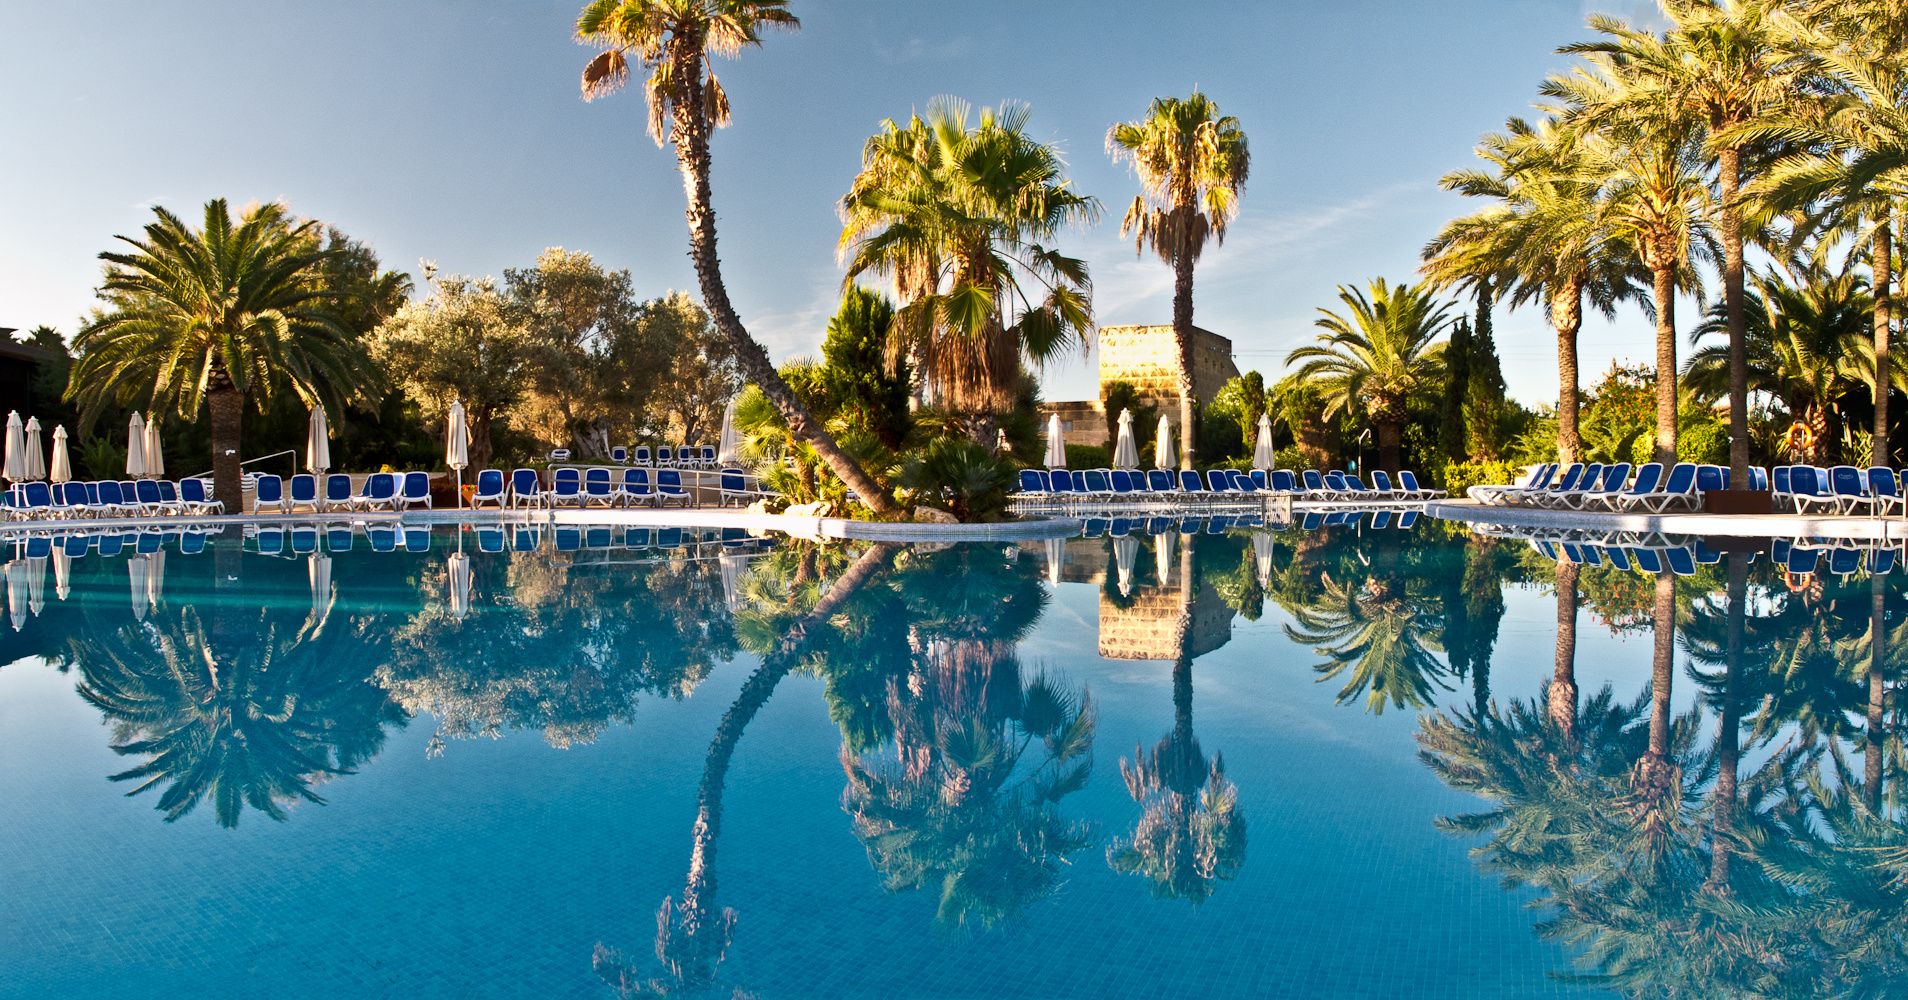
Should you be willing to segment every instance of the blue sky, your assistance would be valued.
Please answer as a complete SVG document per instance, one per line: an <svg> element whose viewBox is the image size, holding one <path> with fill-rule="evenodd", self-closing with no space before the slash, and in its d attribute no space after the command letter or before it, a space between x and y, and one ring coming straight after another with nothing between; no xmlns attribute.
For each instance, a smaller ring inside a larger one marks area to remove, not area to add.
<svg viewBox="0 0 1908 1000"><path fill-rule="evenodd" d="M1411 277L1421 245L1466 204L1435 187L1440 174L1471 164L1475 138L1526 109L1542 77L1569 64L1554 48L1582 36L1590 8L1648 18L1654 7L1631 0L1513 0L1308 3L955 2L796 0L803 27L719 67L736 119L715 141L715 188L726 280L746 323L778 358L815 351L840 288L835 203L853 176L865 137L945 93L982 105L1013 99L1032 105L1032 130L1063 148L1077 187L1105 203L1101 225L1067 235L1065 246L1092 262L1099 319L1105 324L1170 322L1169 274L1118 236L1118 219L1137 187L1102 147L1108 124L1141 115L1151 97L1202 88L1247 129L1255 156L1241 214L1224 246L1207 252L1197 276L1196 322L1234 340L1240 366L1275 374L1339 284ZM333 222L415 276L424 257L446 272L488 274L529 263L548 245L591 251L605 265L630 269L645 295L692 287L674 158L645 137L639 92L584 104L576 80L590 52L570 39L578 0L340 0L287 3L0 0L0 326L54 325L68 334L91 303L99 251L146 222L153 203L190 215L207 199L285 200L295 212ZM1535 309L1498 316L1499 344L1512 394L1528 402L1555 400L1554 338ZM1652 357L1648 325L1633 311L1611 325L1592 318L1582 336L1583 370ZM1047 399L1091 397L1092 364L1080 359L1047 372Z"/></svg>

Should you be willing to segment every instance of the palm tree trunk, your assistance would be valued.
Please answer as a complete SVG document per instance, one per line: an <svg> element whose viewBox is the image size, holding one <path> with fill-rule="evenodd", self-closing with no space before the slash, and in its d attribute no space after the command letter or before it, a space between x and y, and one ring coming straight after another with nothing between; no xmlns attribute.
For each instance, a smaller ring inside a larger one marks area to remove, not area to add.
<svg viewBox="0 0 1908 1000"><path fill-rule="evenodd" d="M224 504L225 511L232 514L242 513L241 425L245 394L236 388L222 370L216 370L212 378L214 388L207 392L214 482L214 499Z"/></svg>
<svg viewBox="0 0 1908 1000"><path fill-rule="evenodd" d="M1866 744L1864 756L1865 789L1870 810L1879 811L1882 799L1883 783L1883 760L1886 738L1884 713L1886 693L1884 668L1886 650L1885 577L1877 573L1871 577L1870 659L1867 673L1868 697L1866 717Z"/></svg>
<svg viewBox="0 0 1908 1000"><path fill-rule="evenodd" d="M1194 264L1190 254L1182 251L1174 261L1175 279L1172 307L1175 341L1179 356L1178 388L1180 396L1181 456L1180 469L1187 470L1194 468L1194 455L1196 443L1195 422L1194 370L1195 356L1193 322L1193 286Z"/></svg>
<svg viewBox="0 0 1908 1000"><path fill-rule="evenodd" d="M721 274L710 181L709 128L702 75L702 38L680 34L670 44L679 89L674 101L671 133L687 195L686 218L690 236L691 253L705 305L717 327L730 342L744 376L759 387L796 435L808 443L839 477L874 512L885 516L900 513L900 507L838 444L775 370L765 349L749 335L732 306Z"/></svg>
<svg viewBox="0 0 1908 1000"><path fill-rule="evenodd" d="M1749 481L1748 367L1744 302L1744 267L1741 208L1737 201L1740 178L1740 149L1726 148L1719 152L1720 193L1722 202L1720 225L1724 256L1723 267L1724 301L1728 333L1729 411L1731 480L1739 488L1747 488Z"/></svg>
<svg viewBox="0 0 1908 1000"><path fill-rule="evenodd" d="M851 568L836 581L811 610L788 629L779 645L767 656L747 681L720 723L705 758L705 770L697 791L697 813L693 828L692 855L679 911L683 936L693 941L705 922L715 914L714 903L717 886L715 862L722 815L722 798L728 767L743 731L806 649L810 630L828 618L891 558L897 546L879 542L864 553Z"/></svg>
<svg viewBox="0 0 1908 1000"><path fill-rule="evenodd" d="M1575 562L1561 561L1557 564L1556 586L1556 639L1553 677L1548 687L1547 706L1550 719L1568 740L1575 738L1579 689L1574 674L1574 658L1576 646L1576 626L1578 614L1578 587L1579 567Z"/></svg>
<svg viewBox="0 0 1908 1000"><path fill-rule="evenodd" d="M1580 419L1580 379L1578 338L1582 323L1582 298L1584 282L1580 277L1567 281L1551 302L1550 313L1557 340L1559 383L1558 412L1558 439L1559 461L1566 463L1578 462L1581 450Z"/></svg>
<svg viewBox="0 0 1908 1000"><path fill-rule="evenodd" d="M1728 557L1728 597L1725 657L1726 671L1718 722L1717 751L1719 769L1712 800L1712 848L1711 869L1707 884L1711 891L1727 894L1729 890L1733 824L1738 785L1740 710L1737 690L1740 677L1740 661L1743 650L1748 560L1746 555L1736 552Z"/></svg>
<svg viewBox="0 0 1908 1000"><path fill-rule="evenodd" d="M1890 342L1892 247L1889 209L1885 203L1878 215L1874 238L1874 249L1871 267L1874 287L1874 346L1876 382L1874 393L1874 422L1871 465L1893 468L1892 450L1889 446L1889 417L1888 406L1892 371Z"/></svg>
<svg viewBox="0 0 1908 1000"><path fill-rule="evenodd" d="M1674 267L1654 268L1654 299L1657 313L1656 326L1656 439L1654 460L1668 466L1676 462L1677 430L1677 373L1674 313Z"/></svg>
<svg viewBox="0 0 1908 1000"><path fill-rule="evenodd" d="M1395 476L1402 469L1401 444L1402 423L1394 421L1386 421L1378 423L1379 437L1379 459L1381 467Z"/></svg>

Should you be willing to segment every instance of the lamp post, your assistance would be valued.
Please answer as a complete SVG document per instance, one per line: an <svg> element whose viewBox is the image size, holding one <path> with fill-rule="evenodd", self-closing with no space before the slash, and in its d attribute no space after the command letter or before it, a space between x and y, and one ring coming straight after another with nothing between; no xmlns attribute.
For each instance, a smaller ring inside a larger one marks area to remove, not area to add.
<svg viewBox="0 0 1908 1000"><path fill-rule="evenodd" d="M1362 476L1366 471L1363 465L1363 453L1365 444L1371 433L1371 428L1367 427L1358 437L1359 445L1357 468L1357 472Z"/></svg>

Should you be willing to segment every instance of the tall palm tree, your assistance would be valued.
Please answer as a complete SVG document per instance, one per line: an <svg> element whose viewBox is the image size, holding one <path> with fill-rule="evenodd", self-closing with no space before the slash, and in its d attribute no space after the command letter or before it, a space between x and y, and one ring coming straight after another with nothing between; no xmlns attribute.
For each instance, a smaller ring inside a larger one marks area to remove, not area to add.
<svg viewBox="0 0 1908 1000"><path fill-rule="evenodd" d="M1443 375L1442 345L1433 342L1449 325L1446 315L1450 305L1437 302L1428 288L1401 283L1394 287L1381 278L1369 282L1370 293L1340 285L1339 296L1350 312L1345 317L1320 307L1323 317L1314 324L1328 331L1317 345L1298 348L1287 355L1286 363L1305 362L1293 373L1299 382L1316 382L1325 395L1327 419L1340 411L1360 410L1379 430L1380 465L1394 473L1402 466L1401 437L1410 398L1428 391Z"/></svg>
<svg viewBox="0 0 1908 1000"><path fill-rule="evenodd" d="M997 415L1011 408L1021 388L1023 357L1039 367L1084 344L1094 325L1087 265L1044 245L1068 225L1096 221L1098 201L1071 190L1059 152L1027 135L1028 108L1017 105L983 109L971 125L966 103L940 97L905 126L889 121L864 147L863 167L839 206L844 225L839 244L847 261L846 287L867 271L890 277L903 304L889 332L891 359L917 369L945 407L964 418L973 439L993 448Z"/></svg>
<svg viewBox="0 0 1908 1000"><path fill-rule="evenodd" d="M687 198L686 221L704 305L734 350L744 375L762 389L790 426L875 513L885 515L897 514L901 508L838 444L777 373L765 349L749 335L729 299L720 269L710 178L710 133L729 122L729 101L709 63L713 56L734 56L744 47L758 45L763 27L799 28L799 20L785 9L789 0L593 0L582 9L575 26L577 40L603 50L587 64L581 79L586 101L613 93L630 81L632 54L648 74L644 82L649 134L658 145L673 143Z"/></svg>
<svg viewBox="0 0 1908 1000"><path fill-rule="evenodd" d="M1793 283L1773 270L1753 276L1754 290L1743 302L1750 389L1779 398L1795 419L1811 428L1814 439L1806 458L1813 464L1827 464L1841 447L1840 399L1873 369L1864 369L1870 302L1861 273L1850 267L1836 273L1812 261L1795 264ZM1707 345L1693 352L1683 380L1699 395L1714 399L1729 379L1727 349ZM1707 321L1692 331L1692 342L1726 330L1727 318L1714 310ZM1898 363L1891 382L1901 387L1903 376Z"/></svg>
<svg viewBox="0 0 1908 1000"><path fill-rule="evenodd" d="M1239 193L1247 179L1250 159L1247 139L1236 118L1220 115L1216 103L1196 89L1188 98L1156 97L1142 120L1113 124L1107 135L1107 146L1116 161L1130 160L1145 192L1131 204L1122 222L1122 235L1134 234L1137 250L1149 244L1174 271L1173 322L1179 357L1181 469L1192 469L1195 455L1194 408L1193 286L1194 266L1209 238L1222 245L1227 226L1238 210Z"/></svg>
<svg viewBox="0 0 1908 1000"><path fill-rule="evenodd" d="M1609 219L1617 236L1635 248L1642 263L1651 273L1656 329L1656 427L1655 460L1667 464L1676 461L1677 412L1675 295L1679 287L1700 294L1700 282L1691 262L1709 255L1707 218L1712 199L1702 174L1703 155L1692 120L1678 108L1626 99L1633 90L1647 83L1610 55L1594 52L1586 54L1587 66L1547 79L1540 92L1565 103L1559 118L1575 133L1585 179L1600 184L1611 201ZM1605 113L1611 107L1623 108L1623 114Z"/></svg>
<svg viewBox="0 0 1908 1000"><path fill-rule="evenodd" d="M1173 673L1174 728L1148 754L1137 744L1133 761L1120 760L1121 774L1131 798L1142 806L1142 815L1130 838L1115 839L1107 849L1108 865L1118 872L1141 875L1151 881L1154 898L1180 898L1198 905L1214 893L1216 880L1231 881L1244 862L1247 843L1246 818L1238 803L1236 788L1225 778L1223 756L1216 751L1209 760L1203 753L1193 728L1193 639L1192 606L1197 586L1193 552L1196 540L1189 537L1181 553L1180 609L1174 628L1175 659Z"/></svg>
<svg viewBox="0 0 1908 1000"><path fill-rule="evenodd" d="M1789 101L1803 66L1787 36L1771 21L1769 4L1755 0L1670 0L1662 6L1673 24L1663 35L1636 29L1618 19L1592 14L1589 25L1606 39L1564 46L1561 53L1601 55L1622 72L1627 84L1610 106L1589 109L1590 118L1641 111L1647 116L1693 119L1705 132L1707 150L1716 157L1718 226L1722 252L1723 307L1727 329L1731 467L1737 482L1747 482L1749 458L1748 369L1744 302L1743 211L1744 157L1751 144L1732 130L1777 111Z"/></svg>
<svg viewBox="0 0 1908 1000"><path fill-rule="evenodd" d="M311 407L363 396L380 381L362 345L333 309L337 297L320 279L320 268L337 254L318 248L319 222L293 223L281 204L253 206L235 223L223 198L206 204L202 227L195 229L162 207L153 208L158 220L144 227L145 239L119 236L134 252L99 254L109 264L101 293L112 308L78 331L66 397L80 402L85 426L109 403L170 411L186 422L196 420L202 405L209 409L215 496L236 512L241 500L241 421L248 399L262 412L274 393L288 387Z"/></svg>
<svg viewBox="0 0 1908 1000"><path fill-rule="evenodd" d="M1578 337L1582 325L1584 297L1606 318L1614 318L1617 302L1639 295L1638 280L1645 275L1632 247L1618 238L1608 219L1609 197L1595 178L1586 178L1571 136L1560 134L1551 116L1533 123L1510 118L1506 133L1487 134L1477 148L1477 155L1491 165L1491 171L1467 170L1445 175L1440 186L1470 197L1492 198L1497 204L1449 223L1424 249L1426 283L1436 290L1469 279L1495 280L1499 296L1507 297L1513 308L1531 302L1541 302L1556 333L1559 377L1558 446L1562 461L1576 461L1581 449Z"/></svg>
<svg viewBox="0 0 1908 1000"><path fill-rule="evenodd" d="M1908 190L1908 62L1900 41L1908 27L1908 10L1897 4L1842 0L1812 2L1806 21L1778 9L1769 17L1812 62L1818 89L1775 113L1736 126L1724 138L1781 143L1802 151L1775 164L1749 192L1776 211L1807 210L1813 224L1827 223L1824 246L1847 240L1869 244L1873 295L1872 353L1881 371L1895 366L1891 342L1894 205ZM1876 390L1871 464L1891 465L1888 392Z"/></svg>
<svg viewBox="0 0 1908 1000"><path fill-rule="evenodd" d="M716 856L722 821L722 798L728 769L742 734L785 676L797 666L810 643L828 631L829 618L890 561L897 547L879 542L865 551L805 613L787 622L775 647L766 655L721 720L705 758L705 769L697 790L697 809L692 831L691 859L680 904L667 896L657 911L655 953L665 975L645 977L616 951L599 942L594 949L592 966L608 985L623 997L709 988L732 939L737 913L731 908L717 908Z"/></svg>

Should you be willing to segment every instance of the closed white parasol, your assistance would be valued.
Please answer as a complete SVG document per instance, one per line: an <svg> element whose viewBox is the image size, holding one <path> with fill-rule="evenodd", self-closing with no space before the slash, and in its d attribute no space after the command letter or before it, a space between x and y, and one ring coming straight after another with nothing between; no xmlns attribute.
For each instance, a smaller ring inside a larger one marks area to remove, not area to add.
<svg viewBox="0 0 1908 1000"><path fill-rule="evenodd" d="M72 476L67 433L62 425L57 425L53 434L53 445L49 479L56 484L70 481Z"/></svg>
<svg viewBox="0 0 1908 1000"><path fill-rule="evenodd" d="M328 439L328 421L323 406L316 406L311 411L308 428L306 469L314 475L319 475L331 468Z"/></svg>
<svg viewBox="0 0 1908 1000"><path fill-rule="evenodd" d="M456 506L461 507L461 471L469 465L468 448L470 437L463 406L460 400L452 402L448 417L446 465L456 472Z"/></svg>
<svg viewBox="0 0 1908 1000"><path fill-rule="evenodd" d="M1155 469L1172 470L1177 463L1172 424L1168 418L1162 415L1159 419L1156 433L1154 463Z"/></svg>
<svg viewBox="0 0 1908 1000"><path fill-rule="evenodd" d="M1169 586L1171 582L1171 572L1174 562L1174 553L1178 535L1176 531L1169 530L1154 535L1155 551L1155 567L1159 586Z"/></svg>
<svg viewBox="0 0 1908 1000"><path fill-rule="evenodd" d="M1257 437L1254 451L1253 468L1268 471L1274 467L1275 461L1270 415L1262 413L1259 418Z"/></svg>
<svg viewBox="0 0 1908 1000"><path fill-rule="evenodd" d="M47 478L47 472L45 464L45 455L41 435L41 426L35 416L26 422L24 439L27 480L41 480Z"/></svg>
<svg viewBox="0 0 1908 1000"><path fill-rule="evenodd" d="M1044 461L1049 468L1066 468L1066 460L1062 421L1058 413L1050 414L1048 429L1048 443Z"/></svg>
<svg viewBox="0 0 1908 1000"><path fill-rule="evenodd" d="M125 470L127 475L134 478L142 478L148 473L145 457L145 421L140 413L136 412L129 418L127 456Z"/></svg>
<svg viewBox="0 0 1908 1000"><path fill-rule="evenodd" d="M24 481L26 477L25 445L22 423L16 411L11 411L7 421L4 464L0 466L0 472L6 479L17 482Z"/></svg>
<svg viewBox="0 0 1908 1000"><path fill-rule="evenodd" d="M147 423L145 437L145 456L148 475L154 478L164 478L165 464L161 442L159 422L155 419Z"/></svg>
<svg viewBox="0 0 1908 1000"><path fill-rule="evenodd" d="M724 467L734 467L740 463L739 450L741 440L736 425L737 400L731 399L725 410L719 441L719 447L717 459L718 464Z"/></svg>
<svg viewBox="0 0 1908 1000"><path fill-rule="evenodd" d="M1114 468L1129 470L1138 468L1139 461L1133 429L1133 418L1130 410L1123 409L1118 420L1118 432L1114 454L1112 458Z"/></svg>
<svg viewBox="0 0 1908 1000"><path fill-rule="evenodd" d="M1138 540L1129 534L1120 536L1114 540L1118 584L1122 597L1131 596L1134 569L1139 546Z"/></svg>

